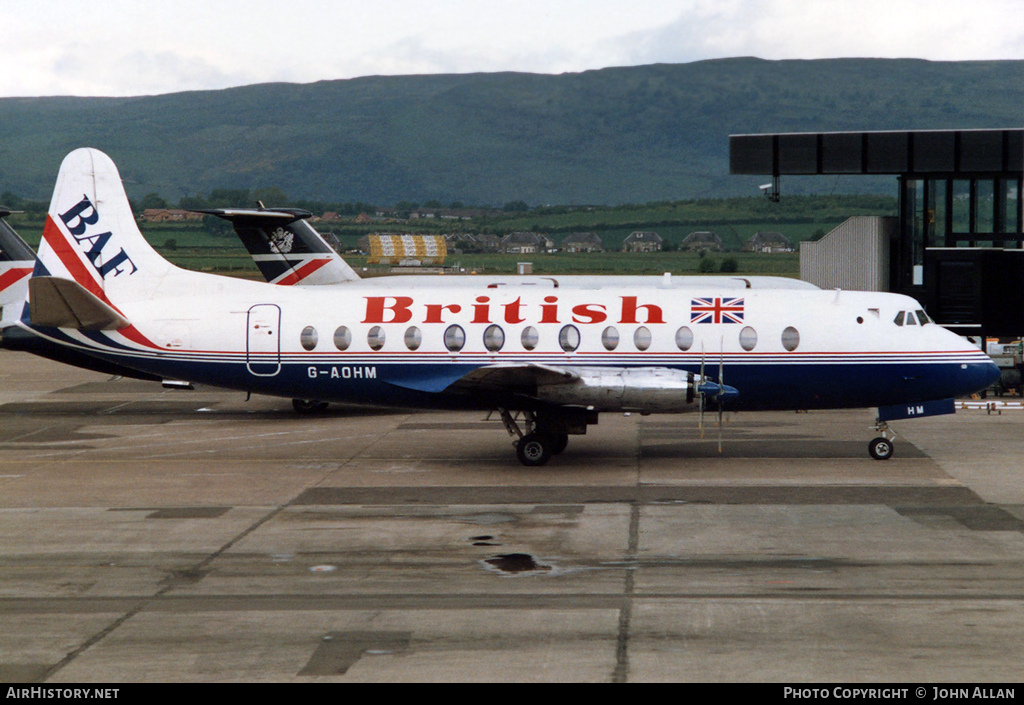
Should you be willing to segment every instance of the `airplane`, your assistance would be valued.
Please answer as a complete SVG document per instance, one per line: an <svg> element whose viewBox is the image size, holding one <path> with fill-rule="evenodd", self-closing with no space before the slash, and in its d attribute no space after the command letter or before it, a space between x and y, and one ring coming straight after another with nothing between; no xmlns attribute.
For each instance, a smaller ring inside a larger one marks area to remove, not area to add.
<svg viewBox="0 0 1024 705"><path fill-rule="evenodd" d="M340 244L333 236L320 234L306 220L312 217L312 212L295 208L267 208L259 202L257 208L202 209L194 212L217 216L231 222L236 233L267 282L282 286L320 286L340 284L360 279L358 275L339 255ZM0 308L7 302L12 321L0 322L0 338L7 331L7 343L0 346L34 354L78 367L112 375L160 382L168 389L193 389L189 381L165 379L91 356L18 329L12 325L27 302L28 287L27 278L35 267L36 255L3 218L12 211L0 207L0 250L18 255L13 261L5 262L0 254L0 273L15 269L6 277L10 287L0 287ZM643 275L635 277L616 277L616 283L639 287L654 286L665 287L667 281L684 281L706 287L734 287L741 284L749 288L816 288L809 284L784 277L747 277L730 279L704 276L668 279ZM487 288L512 285L557 288L560 282L573 286L589 286L594 283L591 277L492 276L487 279ZM318 400L292 399L295 412L306 414L323 412L330 404ZM402 281L408 287L437 286L437 276L405 276ZM480 283L469 278L448 278L449 284L479 287ZM388 284L386 280L371 280L367 283Z"/></svg>
<svg viewBox="0 0 1024 705"><path fill-rule="evenodd" d="M804 283L694 277L626 277L500 278L448 277L413 283L405 276L352 279L321 286L280 286L179 269L162 258L139 233L114 162L99 150L84 148L70 153L61 165L29 287L28 311L14 325L20 331L84 355L153 376L289 398L437 409L475 409L499 412L523 465L540 466L565 449L570 435L584 434L603 412L671 413L879 407L870 456L883 461L894 454L888 421L954 412L954 398L986 388L1000 372L985 354L930 320L914 298L890 293L821 290Z"/></svg>

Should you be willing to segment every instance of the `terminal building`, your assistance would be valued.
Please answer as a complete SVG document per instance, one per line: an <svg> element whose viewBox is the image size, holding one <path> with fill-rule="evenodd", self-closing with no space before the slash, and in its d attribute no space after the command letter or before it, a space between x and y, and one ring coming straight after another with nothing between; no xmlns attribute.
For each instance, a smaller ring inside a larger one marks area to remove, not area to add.
<svg viewBox="0 0 1024 705"><path fill-rule="evenodd" d="M1024 329L1024 200L1020 197L1024 172L1024 129L995 129L987 130L950 130L730 135L730 174L770 176L769 196L778 199L781 177L789 175L895 175L899 206L897 217L854 219L832 233L809 260L817 260L820 271L828 271L840 287L885 290L911 295L924 304L931 318L963 335L986 337L1021 337Z"/></svg>

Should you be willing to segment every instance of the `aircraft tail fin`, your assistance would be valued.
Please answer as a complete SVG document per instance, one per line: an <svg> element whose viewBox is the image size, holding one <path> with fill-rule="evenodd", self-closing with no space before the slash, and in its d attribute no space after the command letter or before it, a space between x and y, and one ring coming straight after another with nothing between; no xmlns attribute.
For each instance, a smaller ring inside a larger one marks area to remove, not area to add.
<svg viewBox="0 0 1024 705"><path fill-rule="evenodd" d="M62 162L41 239L34 276L53 276L74 281L106 305L111 305L111 301L150 298L167 275L180 271L157 253L144 238L138 228L116 167L107 155L95 149L83 148L71 152Z"/></svg>
<svg viewBox="0 0 1024 705"><path fill-rule="evenodd" d="M328 285L358 280L359 276L343 259L325 237L305 221L312 215L309 211L287 208L270 209L262 207L254 209L214 209L197 211L225 219L231 222L237 234L267 281L279 285Z"/></svg>

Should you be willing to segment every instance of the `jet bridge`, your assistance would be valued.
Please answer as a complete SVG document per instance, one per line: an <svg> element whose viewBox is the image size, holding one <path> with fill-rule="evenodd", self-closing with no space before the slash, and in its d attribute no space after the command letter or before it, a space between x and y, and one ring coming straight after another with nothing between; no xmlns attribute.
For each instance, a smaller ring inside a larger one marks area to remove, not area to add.
<svg viewBox="0 0 1024 705"><path fill-rule="evenodd" d="M1024 330L1024 199L1020 196L1024 171L1024 128L967 130L928 130L730 135L730 174L771 176L772 182L762 187L774 201L784 191L783 176L832 175L895 176L899 205L897 235L889 240L889 290L910 295L923 302L934 320L964 335L1019 337Z"/></svg>

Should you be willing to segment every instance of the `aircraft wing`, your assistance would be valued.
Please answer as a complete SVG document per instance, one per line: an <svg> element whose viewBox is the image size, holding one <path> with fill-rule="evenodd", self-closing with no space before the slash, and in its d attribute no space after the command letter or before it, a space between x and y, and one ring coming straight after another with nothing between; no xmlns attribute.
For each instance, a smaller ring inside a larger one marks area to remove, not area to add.
<svg viewBox="0 0 1024 705"><path fill-rule="evenodd" d="M538 386L552 384L568 383L579 379L579 374L565 368L532 363L523 364L498 364L478 368L460 378L453 386L459 390L496 391L504 391L531 394L535 393Z"/></svg>
<svg viewBox="0 0 1024 705"><path fill-rule="evenodd" d="M688 371L664 367L565 367L533 363L489 364L447 381L439 379L431 380L431 387L416 386L423 391L445 391L493 401L503 398L529 399L539 404L570 407L581 407L598 411L674 412L694 409L698 394L713 398L732 398L738 393L734 388L704 380ZM422 379L413 384L422 384Z"/></svg>
<svg viewBox="0 0 1024 705"><path fill-rule="evenodd" d="M455 366L450 369L440 368L436 373L424 376L422 369L413 370L404 378L392 376L389 382L403 388L433 393L446 392L468 395L518 394L535 397L539 385L573 381L578 378L577 374L567 369L530 363L516 364L491 364L466 373Z"/></svg>

